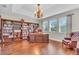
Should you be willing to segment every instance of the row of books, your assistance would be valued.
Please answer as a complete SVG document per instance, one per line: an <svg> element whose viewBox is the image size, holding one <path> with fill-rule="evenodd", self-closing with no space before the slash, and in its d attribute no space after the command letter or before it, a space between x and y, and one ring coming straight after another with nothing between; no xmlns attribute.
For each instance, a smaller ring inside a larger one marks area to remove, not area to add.
<svg viewBox="0 0 79 59"><path fill-rule="evenodd" d="M4 37L5 35L9 36L13 36L13 32L16 31L14 32L19 32L22 33L22 37L23 39L27 39L28 34L34 31L34 30L36 26L37 25L33 24L28 25L25 23L23 23L22 27L21 24L13 24L13 25L9 23L10 24L5 23L3 26L3 33ZM21 32L21 31L22 31L23 32Z"/></svg>

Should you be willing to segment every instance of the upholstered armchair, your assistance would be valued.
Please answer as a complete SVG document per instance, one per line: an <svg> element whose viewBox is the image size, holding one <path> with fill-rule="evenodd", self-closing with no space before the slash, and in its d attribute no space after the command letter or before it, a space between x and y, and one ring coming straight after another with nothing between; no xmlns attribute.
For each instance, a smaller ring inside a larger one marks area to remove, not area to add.
<svg viewBox="0 0 79 59"><path fill-rule="evenodd" d="M62 39L62 46L65 46L67 48L76 48L77 42L78 33L76 32L72 32L74 33L70 33L70 37L65 37L63 41Z"/></svg>
<svg viewBox="0 0 79 59"><path fill-rule="evenodd" d="M78 56L79 54L79 42L78 40L77 45L75 51Z"/></svg>
<svg viewBox="0 0 79 59"><path fill-rule="evenodd" d="M79 54L79 31L75 36L75 38L73 39L77 40L77 44L75 50L75 52L78 56Z"/></svg>

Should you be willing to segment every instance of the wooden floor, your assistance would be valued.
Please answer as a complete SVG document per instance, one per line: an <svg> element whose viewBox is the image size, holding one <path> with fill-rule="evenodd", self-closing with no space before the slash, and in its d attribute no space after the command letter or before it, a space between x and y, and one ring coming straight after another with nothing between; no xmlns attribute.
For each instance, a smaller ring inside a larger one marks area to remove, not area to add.
<svg viewBox="0 0 79 59"><path fill-rule="evenodd" d="M73 49L70 49L62 48L62 44L59 42L55 41L51 41L48 43L30 43L26 40L17 42L10 43L0 44L0 54L3 55L71 55L75 54Z"/></svg>

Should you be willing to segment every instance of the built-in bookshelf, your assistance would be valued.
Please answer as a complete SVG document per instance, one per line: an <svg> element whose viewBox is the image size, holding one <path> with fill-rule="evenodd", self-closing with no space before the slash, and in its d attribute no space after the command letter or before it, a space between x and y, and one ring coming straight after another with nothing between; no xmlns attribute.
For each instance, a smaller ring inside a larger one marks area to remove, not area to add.
<svg viewBox="0 0 79 59"><path fill-rule="evenodd" d="M3 32L3 36L6 36L11 37L12 36L13 38L13 25L11 21L4 21L3 24L3 28L2 26Z"/></svg>
<svg viewBox="0 0 79 59"><path fill-rule="evenodd" d="M1 32L0 30L1 34L0 36L3 37L0 39L4 42L10 42L19 40L28 39L29 33L36 31L35 30L35 28L39 27L37 25L39 24L35 23L23 22L25 21L21 22L23 21L17 21L5 19L0 19L2 20L1 25Z"/></svg>
<svg viewBox="0 0 79 59"><path fill-rule="evenodd" d="M17 40L21 40L21 22L13 22L13 35L15 42Z"/></svg>
<svg viewBox="0 0 79 59"><path fill-rule="evenodd" d="M9 42L13 39L13 26L12 21L2 20L2 40L6 42L10 41Z"/></svg>
<svg viewBox="0 0 79 59"><path fill-rule="evenodd" d="M29 28L28 24L27 23L23 23L22 26L22 39L27 39L27 38L29 34L28 28Z"/></svg>
<svg viewBox="0 0 79 59"><path fill-rule="evenodd" d="M29 31L30 33L34 31L34 29L33 24L29 24Z"/></svg>

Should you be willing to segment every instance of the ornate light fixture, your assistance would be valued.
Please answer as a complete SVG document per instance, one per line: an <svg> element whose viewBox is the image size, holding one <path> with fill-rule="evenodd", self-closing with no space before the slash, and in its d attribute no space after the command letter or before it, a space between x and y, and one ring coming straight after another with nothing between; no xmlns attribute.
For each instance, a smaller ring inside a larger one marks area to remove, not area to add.
<svg viewBox="0 0 79 59"><path fill-rule="evenodd" d="M41 8L40 9L40 4L38 4L36 5L35 16L38 18L42 18L43 16L43 12Z"/></svg>

